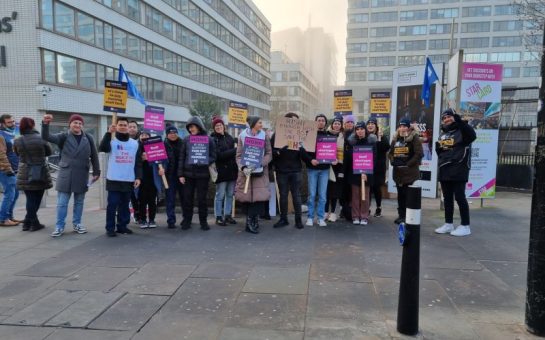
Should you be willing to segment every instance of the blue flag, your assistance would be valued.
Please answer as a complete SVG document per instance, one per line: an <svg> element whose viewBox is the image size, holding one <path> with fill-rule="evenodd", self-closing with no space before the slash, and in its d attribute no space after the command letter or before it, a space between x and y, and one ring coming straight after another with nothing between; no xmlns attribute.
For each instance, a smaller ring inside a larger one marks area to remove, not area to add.
<svg viewBox="0 0 545 340"><path fill-rule="evenodd" d="M127 83L128 90L128 94L129 96L134 98L144 105L148 105L147 104L144 98L139 92L127 73L125 71L121 63L119 66L119 72L118 81L125 82Z"/></svg>
<svg viewBox="0 0 545 340"><path fill-rule="evenodd" d="M437 75L429 58L426 58L426 64L424 77L422 89L421 99L425 101L425 107L429 107L430 103L431 93L431 88L432 84L439 80Z"/></svg>

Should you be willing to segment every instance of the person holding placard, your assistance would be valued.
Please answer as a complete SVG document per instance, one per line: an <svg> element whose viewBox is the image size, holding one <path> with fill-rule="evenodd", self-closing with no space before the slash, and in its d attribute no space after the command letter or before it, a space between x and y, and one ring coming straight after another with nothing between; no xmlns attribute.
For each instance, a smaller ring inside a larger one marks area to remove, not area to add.
<svg viewBox="0 0 545 340"><path fill-rule="evenodd" d="M178 178L178 170L180 153L182 149L183 143L182 139L178 136L178 129L172 125L167 125L165 129L166 138L164 144L168 158L165 170L165 175L167 179L168 187L166 190L166 195L165 199L167 219L167 224L169 229L176 229L176 217L175 210L177 195L179 198L180 204L183 208L183 187Z"/></svg>
<svg viewBox="0 0 545 340"><path fill-rule="evenodd" d="M351 187L350 183L344 179L342 187L342 192L340 200L341 208L341 217L348 221L352 221L351 204ZM350 146L348 142L348 139L353 132L354 132L355 120L353 115L344 115L343 118L343 137L344 139L343 144L344 148L343 153L349 150Z"/></svg>
<svg viewBox="0 0 545 340"><path fill-rule="evenodd" d="M469 173L471 166L471 145L476 138L476 132L467 122L463 121L459 115L449 108L442 113L442 119L441 134L438 142L436 142L436 151L438 155L439 172L438 179L440 182L444 198L445 212L445 224L434 231L441 234L449 233L454 236L466 236L471 234L469 207L465 194L465 188L469 177ZM455 228L453 225L454 201L455 199L460 211L461 221L461 225Z"/></svg>
<svg viewBox="0 0 545 340"><path fill-rule="evenodd" d="M202 230L210 230L207 220L207 203L208 183L210 179L209 169L209 165L215 162L216 158L216 150L214 141L208 136L203 123L200 117L194 116L187 121L186 125L189 135L184 138L179 158L178 171L179 180L184 186L183 215L182 226L182 230L190 229L192 220L195 192L197 197L199 221Z"/></svg>
<svg viewBox="0 0 545 340"><path fill-rule="evenodd" d="M139 123L134 120L131 120L129 123L128 133L129 133L130 138L135 139L133 140L139 141L140 131ZM133 210L133 214L135 222L139 223L140 219L139 214L140 209L139 208L139 201L136 196L135 192L133 191L131 195L131 206Z"/></svg>
<svg viewBox="0 0 545 340"><path fill-rule="evenodd" d="M397 224L404 222L406 214L406 199L408 187L420 178L420 172L419 168L423 154L423 150L418 131L411 128L411 121L407 118L402 118L398 124L398 128L392 139L388 156L393 169L393 179L396 184L397 191L398 211L398 218L394 221Z"/></svg>
<svg viewBox="0 0 545 340"><path fill-rule="evenodd" d="M270 196L269 184L268 165L272 159L272 152L270 139L263 130L263 126L261 118L257 116L249 116L247 119L248 127L239 135L238 140L236 156L236 161L239 169L235 192L235 198L240 202L246 204L247 215L245 231L255 234L259 233L259 216L263 214L265 207L268 203Z"/></svg>
<svg viewBox="0 0 545 340"><path fill-rule="evenodd" d="M127 117L117 117L117 122L111 125L105 134L99 146L99 151L111 154L108 159L106 180L106 189L108 192L106 218L106 226L107 236L112 237L117 236L116 232L122 234L132 234L133 232L127 226L130 221L130 214L129 205L131 194L135 188L139 187L142 176L142 165L141 152L137 141L129 137L128 128L129 123Z"/></svg>
<svg viewBox="0 0 545 340"><path fill-rule="evenodd" d="M354 133L350 135L347 141L349 145L346 149L344 159L346 179L351 186L351 204L352 220L354 225L367 225L369 221L369 207L370 189L374 182L373 172L374 168L376 151L376 137L372 135L367 136L365 122L358 122L355 127Z"/></svg>
<svg viewBox="0 0 545 340"><path fill-rule="evenodd" d="M377 140L376 149L376 163L374 167L374 184L371 188L371 192L375 199L376 205L376 209L373 217L381 217L382 210L381 206L382 198L382 188L385 184L386 166L386 158L390 145L387 139L383 137L383 133L380 129L377 123L377 119L374 117L370 117L366 124L367 133L368 135L373 134Z"/></svg>
<svg viewBox="0 0 545 340"><path fill-rule="evenodd" d="M344 140L345 140L342 128L343 124L343 117L340 115L334 117L327 131L331 136L336 137L336 164L331 166L332 171L329 178L327 190L327 201L325 210L328 212L326 220L330 222L334 222L337 220L337 216L335 212L338 200L342 200L342 196L344 184L344 167L343 163L344 155Z"/></svg>

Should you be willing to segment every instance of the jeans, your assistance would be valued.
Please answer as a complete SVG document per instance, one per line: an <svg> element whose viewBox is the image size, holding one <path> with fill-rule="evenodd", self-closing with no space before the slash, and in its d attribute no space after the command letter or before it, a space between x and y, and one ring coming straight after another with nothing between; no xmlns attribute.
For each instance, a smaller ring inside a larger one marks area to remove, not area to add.
<svg viewBox="0 0 545 340"><path fill-rule="evenodd" d="M178 195L180 201L180 205L183 206L183 185L179 181L177 177L173 179L168 181L169 187L166 191L166 203L167 225L174 225L176 222L175 208L176 204L176 196Z"/></svg>
<svg viewBox="0 0 545 340"><path fill-rule="evenodd" d="M24 191L26 198L26 208L27 212L25 218L25 220L32 222L38 220L37 215L37 211L39 210L40 206L45 190L26 190Z"/></svg>
<svg viewBox="0 0 545 340"><path fill-rule="evenodd" d="M57 192L57 211L56 213L57 217L56 228L64 230L65 224L65 220L67 216L68 206L69 201L72 193L68 192ZM74 193L73 217L72 221L73 225L81 224L81 220L83 211L84 198L86 193L85 192L81 193Z"/></svg>
<svg viewBox="0 0 545 340"><path fill-rule="evenodd" d="M288 204L288 195L291 191L295 215L296 218L300 218L302 214L301 209L301 204L300 189L302 178L301 172L281 173L277 171L277 182L279 190L280 196L280 217L287 220Z"/></svg>
<svg viewBox="0 0 545 340"><path fill-rule="evenodd" d="M115 231L115 226L119 230L126 228L130 221L130 214L129 205L131 194L131 192L112 191L108 191L107 203L106 220L106 230L111 232ZM117 214L117 224L116 221L116 212Z"/></svg>
<svg viewBox="0 0 545 340"><path fill-rule="evenodd" d="M314 218L315 210L319 220L323 220L325 217L325 206L327 198L327 185L329 177L329 169L321 170L307 169L308 179L308 191L309 195L308 200L308 218ZM318 204L316 208L316 195L318 192Z"/></svg>
<svg viewBox="0 0 545 340"><path fill-rule="evenodd" d="M215 205L215 216L218 217L228 216L232 215L233 198L235 185L235 181L228 181L226 182L221 182L216 184Z"/></svg>
<svg viewBox="0 0 545 340"><path fill-rule="evenodd" d="M206 221L207 217L207 199L208 185L209 179L207 178L202 179L186 178L184 189L183 216L184 220L191 221L193 214L194 200L195 190L197 194L197 197L199 220L201 223Z"/></svg>
<svg viewBox="0 0 545 340"><path fill-rule="evenodd" d="M5 220L13 218L13 211L20 192L16 188L16 176L8 176L0 171L0 182L4 190L4 194L0 209L0 221L5 221Z"/></svg>
<svg viewBox="0 0 545 340"><path fill-rule="evenodd" d="M465 190L466 182L456 181L440 181L444 199L445 213L445 222L451 224L453 223L454 205L454 198L458 205L460 211L461 219L461 225L468 226L470 225L469 205L465 196Z"/></svg>

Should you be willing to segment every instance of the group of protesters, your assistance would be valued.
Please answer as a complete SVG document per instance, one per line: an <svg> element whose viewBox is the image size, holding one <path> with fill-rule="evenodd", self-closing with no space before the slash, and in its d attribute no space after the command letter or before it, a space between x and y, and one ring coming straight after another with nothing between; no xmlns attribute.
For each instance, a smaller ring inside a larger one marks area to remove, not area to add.
<svg viewBox="0 0 545 340"><path fill-rule="evenodd" d="M137 123L121 116L108 128L97 148L92 136L84 132L84 118L76 114L70 115L68 131L53 134L48 131L53 115L47 114L43 117L40 136L33 119L24 116L19 123L21 137L15 138L13 116L4 114L0 118L0 181L5 191L0 211L0 226L14 226L23 222L22 230L35 231L44 228L37 215L44 192L53 186L46 159L51 153L50 142L58 146L60 159L56 183L57 197L56 226L51 236L58 237L64 233L69 200L74 196L72 225L75 232L82 234L88 232L81 221L86 190L101 176L97 152L108 153L106 184L107 197L106 234L111 237L121 234L132 234L130 207L132 202L134 218L140 229L156 228L157 197L165 197L167 229L177 229L176 207L178 199L182 208L181 230L192 228L194 204L196 198L200 228L209 231L207 199L210 182L215 183L214 213L216 226L237 225L234 217L234 200L241 203L246 214L245 231L255 234L259 233L260 219L269 217L269 201L278 203L279 217L272 227L279 228L288 226L288 196L291 191L295 229L316 225L323 227L342 218L356 225L368 225L372 217L382 217L382 191L386 178L387 161L392 165L398 205L396 224L404 222L408 187L421 178L419 168L423 154L419 131L407 118L401 118L390 142L384 135L375 118L356 122L351 115L328 117L322 114L316 115L317 139L326 136L336 137L336 160L329 162L318 161L316 151L306 150L302 142L299 146L275 145L275 134L265 131L260 117L248 116L247 125L236 138L230 135L221 117L214 117L210 136L201 118L193 116L186 123L187 135L182 139L176 126L166 125L164 143L167 160L150 162L142 145L151 137L149 131L140 131ZM450 108L441 114L441 137L436 143L440 180L445 204L445 224L436 229L437 233L465 236L470 234L469 208L464 193L470 167L471 143L476 139L475 131ZM365 173L354 170L355 150L361 146L372 152L372 171ZM198 136L207 143L207 163L194 162L190 140L191 136ZM257 140L262 146L257 164L244 162L245 144ZM23 190L26 197L26 215L23 221L14 218L13 211L19 190ZM301 191L305 167L308 193L306 220L303 224ZM458 203L462 224L455 228L453 224L454 200ZM296 113L288 112L285 118L300 119ZM375 202L374 214L370 208L372 197Z"/></svg>

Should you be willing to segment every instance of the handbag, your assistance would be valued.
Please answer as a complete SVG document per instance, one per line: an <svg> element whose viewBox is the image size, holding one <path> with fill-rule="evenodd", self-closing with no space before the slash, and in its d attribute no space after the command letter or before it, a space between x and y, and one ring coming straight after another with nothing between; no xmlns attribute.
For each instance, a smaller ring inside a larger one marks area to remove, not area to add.
<svg viewBox="0 0 545 340"><path fill-rule="evenodd" d="M31 162L27 162L27 182L30 184L44 183L47 182L47 167L45 162L33 162L29 155L27 156ZM26 144L23 137L21 137L22 144L26 151Z"/></svg>
<svg viewBox="0 0 545 340"><path fill-rule="evenodd" d="M209 166L209 171L210 177L213 183L215 183L217 179L218 175L217 167L215 162L210 165Z"/></svg>

